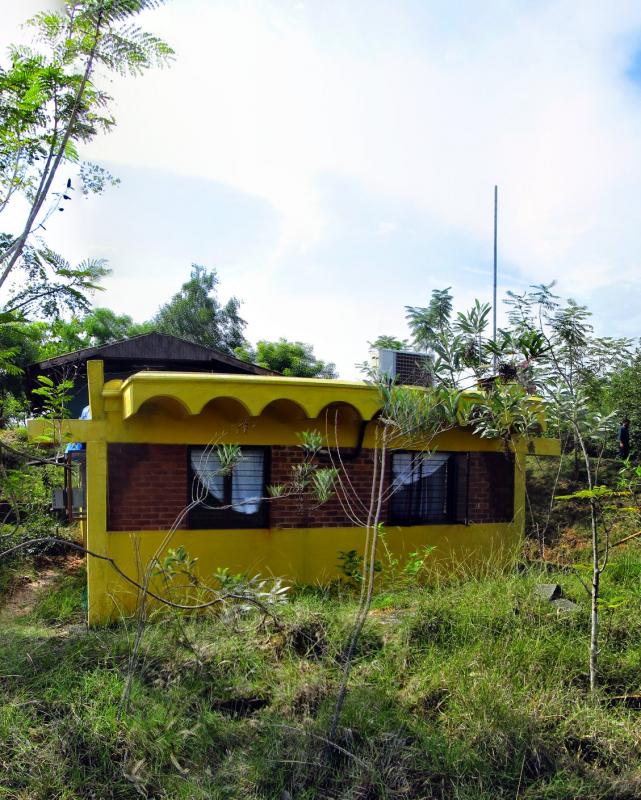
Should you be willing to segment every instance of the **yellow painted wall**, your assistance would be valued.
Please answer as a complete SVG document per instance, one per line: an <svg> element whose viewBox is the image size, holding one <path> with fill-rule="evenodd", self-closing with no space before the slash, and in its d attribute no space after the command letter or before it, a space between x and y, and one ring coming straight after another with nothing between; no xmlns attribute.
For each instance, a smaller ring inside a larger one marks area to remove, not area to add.
<svg viewBox="0 0 641 800"><path fill-rule="evenodd" d="M112 558L126 574L136 581L166 536L166 531L107 532L107 443L112 442L183 444L232 443L243 445L297 445L297 431L315 429L326 435L329 444L347 448L356 446L362 421L371 420L381 406L376 389L364 384L308 379L168 373L139 373L124 381L111 381L104 386L102 361L88 362L91 421L70 420L64 424L71 440L87 442L87 504L86 537L88 550ZM192 557L198 557L199 572L203 581L217 569L287 577L301 583L324 583L340 575L338 551L363 550L365 530L358 528L299 529L178 531L165 544L165 549L182 544ZM515 477L515 514L512 523L434 526L390 527L386 539L391 552L400 558L426 545L437 545L432 560L445 566L462 565L468 569L494 559L508 560L519 548L524 522L524 455L530 443L524 441L517 447ZM88 557L89 624L100 624L135 609L136 593L107 562ZM474 437L469 430L458 428L442 435L428 447L445 451L500 451L502 443ZM540 454L558 453L558 443L551 440L533 440ZM376 443L376 422L368 422L363 445L372 448ZM42 434L42 422L35 419L28 429L33 438ZM322 410L332 403L341 403L338 419Z"/></svg>
<svg viewBox="0 0 641 800"><path fill-rule="evenodd" d="M211 531L178 531L167 545L174 547L181 543L191 556L198 556L198 574L204 582L219 568L226 567L233 572L287 577L291 583L323 585L340 576L339 551L363 551L365 531L359 528L310 528L306 529L290 529ZM409 553L431 545L437 548L430 556L430 564L445 569L459 568L473 573L487 562L509 564L520 549L521 534L518 524L503 524L397 527L388 527L385 540L392 555L404 560ZM108 554L120 565L126 565L126 573L140 583L142 578L136 563L147 564L166 535L166 531L109 532ZM120 613L130 613L135 609L136 589L112 573L108 580L108 596L99 591L90 592L90 610L92 622L97 622ZM166 594L157 580L152 586Z"/></svg>

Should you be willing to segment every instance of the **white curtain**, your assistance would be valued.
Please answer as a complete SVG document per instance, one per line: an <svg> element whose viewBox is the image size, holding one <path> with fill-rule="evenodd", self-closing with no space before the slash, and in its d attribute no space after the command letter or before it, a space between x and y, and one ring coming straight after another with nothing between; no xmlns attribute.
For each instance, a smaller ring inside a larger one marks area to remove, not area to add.
<svg viewBox="0 0 641 800"><path fill-rule="evenodd" d="M191 454L191 465L194 473L200 482L218 502L224 503L224 477L221 473L221 464L216 451L208 448L193 448Z"/></svg>
<svg viewBox="0 0 641 800"><path fill-rule="evenodd" d="M417 493L413 502L416 504L410 511L426 520L439 517L446 514L447 506L447 471L446 466L451 454L441 453L421 454L415 453L396 453L393 457L393 483L394 491L402 492L412 484L424 481L423 491Z"/></svg>
<svg viewBox="0 0 641 800"><path fill-rule="evenodd" d="M240 458L233 467L231 481L231 506L234 511L244 514L254 514L259 510L263 489L264 478L263 461L263 451L242 448ZM219 504L229 503L229 498L225 498L225 477L221 472L222 468L220 460L215 449L203 448L193 448L191 454L191 465L194 473L200 482L215 499Z"/></svg>

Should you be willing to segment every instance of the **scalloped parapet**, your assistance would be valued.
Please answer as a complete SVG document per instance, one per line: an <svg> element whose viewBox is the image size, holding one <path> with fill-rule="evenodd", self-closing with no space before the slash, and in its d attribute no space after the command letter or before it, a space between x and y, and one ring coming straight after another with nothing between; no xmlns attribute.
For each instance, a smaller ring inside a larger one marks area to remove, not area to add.
<svg viewBox="0 0 641 800"><path fill-rule="evenodd" d="M111 380L105 383L102 361L88 361L89 394L91 411L91 420L65 420L62 424L65 440L82 442L95 441L208 441L217 425L225 439L269 445L271 432L279 428L282 438L287 427L292 433L281 441L295 440L294 427L305 428L312 419L322 426L334 425L334 409L340 409L339 423L341 444L349 444L355 424L373 422L382 408L381 396L375 386L364 382L272 376L142 371L122 380ZM515 442L517 449L539 455L559 456L560 452L559 440L542 437L533 437ZM479 396L478 392L471 390L462 393L459 399L461 432L464 428L465 411ZM30 439L42 441L47 425L43 419L29 422ZM542 433L546 428L541 398L532 397L531 402L540 420ZM478 449L499 449L503 444L496 440L478 440ZM464 445L458 446L449 441L453 449L464 449Z"/></svg>
<svg viewBox="0 0 641 800"><path fill-rule="evenodd" d="M171 398L190 415L199 415L210 402L223 398L230 398L239 403L249 417L257 417L274 401L285 400L295 404L307 418L317 418L325 407L336 402L345 403L352 406L363 420L371 420L381 409L380 399L375 389L368 384L333 380L302 378L186 373L140 372L126 379L119 387L105 388L103 394L107 397L120 396L122 401L122 415L125 420L136 414L146 402L162 398Z"/></svg>

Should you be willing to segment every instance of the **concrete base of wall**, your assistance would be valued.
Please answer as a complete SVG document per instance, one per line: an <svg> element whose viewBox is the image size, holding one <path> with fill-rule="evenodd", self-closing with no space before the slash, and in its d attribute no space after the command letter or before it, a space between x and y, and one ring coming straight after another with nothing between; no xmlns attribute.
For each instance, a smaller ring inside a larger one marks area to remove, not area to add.
<svg viewBox="0 0 641 800"><path fill-rule="evenodd" d="M142 582L146 566L156 554L162 560L170 548L183 545L190 557L197 558L197 574L205 584L218 569L228 568L230 572L286 578L292 584L323 585L342 577L339 552L353 550L363 553L366 531L361 528L319 528L289 529L179 531L171 537L165 531L107 532L108 554L125 573L135 581ZM411 553L433 546L435 550L429 555L430 567L440 572L459 571L463 574L475 574L491 566L504 566L512 562L519 551L521 539L519 526L514 523L495 524L399 527L389 527L386 532L385 543L390 555L403 564ZM89 590L89 624L100 624L134 613L138 591L107 566L103 582L91 584ZM153 579L152 590L165 598L168 591L161 580ZM378 557L385 563L385 551L381 546ZM172 598L184 603L185 595L177 594Z"/></svg>

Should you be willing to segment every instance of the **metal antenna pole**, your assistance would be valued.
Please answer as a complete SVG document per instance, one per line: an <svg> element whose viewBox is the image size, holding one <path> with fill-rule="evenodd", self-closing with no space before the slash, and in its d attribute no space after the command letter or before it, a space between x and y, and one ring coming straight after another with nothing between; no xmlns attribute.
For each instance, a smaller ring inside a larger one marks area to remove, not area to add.
<svg viewBox="0 0 641 800"><path fill-rule="evenodd" d="M493 261L493 340L496 344L497 332L497 223L498 201L498 186L494 185L494 238ZM495 373L497 368L497 357L495 353L494 358L494 367Z"/></svg>

